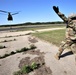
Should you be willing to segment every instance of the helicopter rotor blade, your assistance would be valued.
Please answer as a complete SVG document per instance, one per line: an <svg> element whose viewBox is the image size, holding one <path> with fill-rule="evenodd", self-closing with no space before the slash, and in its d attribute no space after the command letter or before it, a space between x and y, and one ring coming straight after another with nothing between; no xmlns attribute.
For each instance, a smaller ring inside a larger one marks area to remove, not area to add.
<svg viewBox="0 0 76 75"><path fill-rule="evenodd" d="M14 13L11 15L15 15L20 13L18 12Z"/></svg>
<svg viewBox="0 0 76 75"><path fill-rule="evenodd" d="M6 11L0 10L0 12L9 13Z"/></svg>

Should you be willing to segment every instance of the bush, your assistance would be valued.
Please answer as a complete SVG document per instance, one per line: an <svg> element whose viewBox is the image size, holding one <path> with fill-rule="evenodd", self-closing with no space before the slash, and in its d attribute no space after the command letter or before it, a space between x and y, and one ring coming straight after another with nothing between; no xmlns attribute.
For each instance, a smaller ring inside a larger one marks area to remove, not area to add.
<svg viewBox="0 0 76 75"><path fill-rule="evenodd" d="M0 46L0 49L6 48L6 46Z"/></svg>
<svg viewBox="0 0 76 75"><path fill-rule="evenodd" d="M38 68L37 64L34 62L31 64L31 67L33 70Z"/></svg>
<svg viewBox="0 0 76 75"><path fill-rule="evenodd" d="M31 44L30 47L30 49L35 49L37 47L33 44Z"/></svg>
<svg viewBox="0 0 76 75"><path fill-rule="evenodd" d="M9 54L12 55L17 53L13 51Z"/></svg>
<svg viewBox="0 0 76 75"><path fill-rule="evenodd" d="M22 75L28 73L32 71L30 67L31 66L26 65L22 67L22 69L16 72L14 72L14 75Z"/></svg>
<svg viewBox="0 0 76 75"><path fill-rule="evenodd" d="M29 65L27 65L23 66L23 68L21 70L21 71L23 74L31 72L31 69Z"/></svg>
<svg viewBox="0 0 76 75"><path fill-rule="evenodd" d="M16 39L13 40L16 41Z"/></svg>
<svg viewBox="0 0 76 75"><path fill-rule="evenodd" d="M25 47L20 50L16 50L16 52L12 51L12 52L8 54L4 54L6 55L0 57L0 59L3 58L5 58L6 57L14 54L23 52L28 50L35 49L37 47L35 45L31 45L30 48L27 48ZM4 46L0 46L0 49L5 48L7 47Z"/></svg>
<svg viewBox="0 0 76 75"><path fill-rule="evenodd" d="M16 54L17 53L23 52L20 50L16 50Z"/></svg>
<svg viewBox="0 0 76 75"><path fill-rule="evenodd" d="M5 42L7 42L7 40L2 41Z"/></svg>
<svg viewBox="0 0 76 75"><path fill-rule="evenodd" d="M5 55L1 57L4 58L8 56L9 56L9 54L5 54Z"/></svg>
<svg viewBox="0 0 76 75"><path fill-rule="evenodd" d="M6 48L6 46L3 46L3 48Z"/></svg>
<svg viewBox="0 0 76 75"><path fill-rule="evenodd" d="M23 75L32 71L33 71L33 70L38 68L38 66L35 62L31 62L33 63L29 66L29 65L22 66L24 67L20 68L22 69L16 72L14 72L14 75Z"/></svg>
<svg viewBox="0 0 76 75"><path fill-rule="evenodd" d="M29 49L25 47L20 50L22 51L27 51Z"/></svg>

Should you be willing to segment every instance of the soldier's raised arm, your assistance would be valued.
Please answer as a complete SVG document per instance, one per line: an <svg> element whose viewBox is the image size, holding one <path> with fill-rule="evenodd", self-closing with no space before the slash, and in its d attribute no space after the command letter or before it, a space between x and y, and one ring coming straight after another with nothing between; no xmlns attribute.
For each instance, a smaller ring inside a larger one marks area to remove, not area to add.
<svg viewBox="0 0 76 75"><path fill-rule="evenodd" d="M53 5L53 9L60 18L65 22L69 21L68 20L68 19L65 15L60 12L58 7L54 6Z"/></svg>

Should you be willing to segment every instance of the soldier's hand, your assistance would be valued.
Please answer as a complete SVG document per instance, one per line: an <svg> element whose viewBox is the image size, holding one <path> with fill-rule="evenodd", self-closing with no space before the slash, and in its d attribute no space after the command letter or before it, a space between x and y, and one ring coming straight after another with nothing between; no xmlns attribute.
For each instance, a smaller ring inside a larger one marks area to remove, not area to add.
<svg viewBox="0 0 76 75"><path fill-rule="evenodd" d="M55 6L53 6L53 9L57 14L59 11L58 5L57 7Z"/></svg>

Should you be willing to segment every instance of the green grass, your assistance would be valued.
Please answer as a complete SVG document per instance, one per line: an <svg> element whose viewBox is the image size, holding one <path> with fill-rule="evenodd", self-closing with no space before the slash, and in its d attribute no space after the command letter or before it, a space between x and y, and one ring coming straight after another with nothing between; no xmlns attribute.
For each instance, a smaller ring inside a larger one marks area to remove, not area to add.
<svg viewBox="0 0 76 75"><path fill-rule="evenodd" d="M33 62L32 63L31 65L24 65L20 70L13 73L13 75L24 75L29 73L33 71L38 68L39 68L39 65L37 63Z"/></svg>
<svg viewBox="0 0 76 75"><path fill-rule="evenodd" d="M32 35L44 40L52 43L58 46L61 44L59 43L65 39L65 29L61 29L63 30L56 30L44 32L33 33Z"/></svg>
<svg viewBox="0 0 76 75"><path fill-rule="evenodd" d="M0 56L0 60L1 59L5 58L11 55L15 55L13 54L24 52L30 50L36 49L36 47L33 43L32 45L31 43L30 48L28 48L24 47L19 50L14 51L16 52L12 51L12 52L8 54L4 54L3 56ZM5 48L7 47L4 46L0 46L0 49Z"/></svg>

